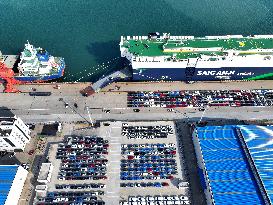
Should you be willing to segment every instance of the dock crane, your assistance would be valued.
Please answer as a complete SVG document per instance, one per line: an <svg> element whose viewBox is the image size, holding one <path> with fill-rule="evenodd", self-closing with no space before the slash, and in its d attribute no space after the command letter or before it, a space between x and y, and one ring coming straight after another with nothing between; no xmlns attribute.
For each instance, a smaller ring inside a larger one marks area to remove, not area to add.
<svg viewBox="0 0 273 205"><path fill-rule="evenodd" d="M3 79L5 81L4 84L5 87L4 92L7 93L14 93L21 92L18 89L14 88L14 85L18 84L22 83L21 82L15 79L14 76L14 71L10 68L6 67L6 66L3 61L2 63L0 60L0 79Z"/></svg>

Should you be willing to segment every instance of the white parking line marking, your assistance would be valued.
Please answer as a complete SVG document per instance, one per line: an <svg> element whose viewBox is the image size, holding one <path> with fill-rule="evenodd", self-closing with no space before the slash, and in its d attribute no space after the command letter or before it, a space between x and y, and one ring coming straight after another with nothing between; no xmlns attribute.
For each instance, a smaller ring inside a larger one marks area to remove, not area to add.
<svg viewBox="0 0 273 205"><path fill-rule="evenodd" d="M116 129L118 128L119 129L122 127L111 127Z"/></svg>
<svg viewBox="0 0 273 205"><path fill-rule="evenodd" d="M113 144L122 144L120 143L110 143Z"/></svg>
<svg viewBox="0 0 273 205"><path fill-rule="evenodd" d="M108 197L115 198L119 198L119 196L106 196Z"/></svg>
<svg viewBox="0 0 273 205"><path fill-rule="evenodd" d="M110 161L110 163L121 162L119 161Z"/></svg>
<svg viewBox="0 0 273 205"><path fill-rule="evenodd" d="M108 173L115 173L113 174L118 173L120 173L116 171L112 171Z"/></svg>
<svg viewBox="0 0 273 205"><path fill-rule="evenodd" d="M115 167L117 168L112 167L111 169L115 170L119 170L121 168L119 167Z"/></svg>

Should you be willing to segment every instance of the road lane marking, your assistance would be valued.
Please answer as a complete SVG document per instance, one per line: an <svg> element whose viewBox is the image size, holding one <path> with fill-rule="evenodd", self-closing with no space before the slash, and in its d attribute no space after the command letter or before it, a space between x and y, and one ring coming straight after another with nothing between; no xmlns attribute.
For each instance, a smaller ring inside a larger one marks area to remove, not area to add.
<svg viewBox="0 0 273 205"><path fill-rule="evenodd" d="M32 108L34 109L27 109L27 110L40 111L47 110L51 110L49 109L40 109L36 108L38 109Z"/></svg>

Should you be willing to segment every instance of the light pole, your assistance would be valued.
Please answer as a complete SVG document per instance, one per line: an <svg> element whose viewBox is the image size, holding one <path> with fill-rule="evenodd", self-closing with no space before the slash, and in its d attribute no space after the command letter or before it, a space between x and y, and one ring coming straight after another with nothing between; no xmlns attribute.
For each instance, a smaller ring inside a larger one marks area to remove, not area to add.
<svg viewBox="0 0 273 205"><path fill-rule="evenodd" d="M210 106L210 103L213 101L209 101L203 112L201 117L198 123L199 124L200 124L203 118L205 113Z"/></svg>
<svg viewBox="0 0 273 205"><path fill-rule="evenodd" d="M185 116L186 117L188 122L190 121L190 118L185 114L187 113L183 113L176 109L174 109L175 111Z"/></svg>
<svg viewBox="0 0 273 205"><path fill-rule="evenodd" d="M89 111L89 107L87 106L84 108L87 110L90 122L91 126L93 126L93 122Z"/></svg>

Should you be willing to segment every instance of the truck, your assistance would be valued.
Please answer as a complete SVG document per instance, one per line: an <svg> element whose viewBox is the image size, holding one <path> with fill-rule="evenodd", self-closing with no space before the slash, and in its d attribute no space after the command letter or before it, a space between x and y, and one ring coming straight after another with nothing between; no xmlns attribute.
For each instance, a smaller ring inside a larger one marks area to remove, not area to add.
<svg viewBox="0 0 273 205"><path fill-rule="evenodd" d="M53 93L49 92L29 92L29 95L32 96L49 96Z"/></svg>
<svg viewBox="0 0 273 205"><path fill-rule="evenodd" d="M87 97L95 93L94 89L90 86L87 87L80 91L80 92L83 96Z"/></svg>

